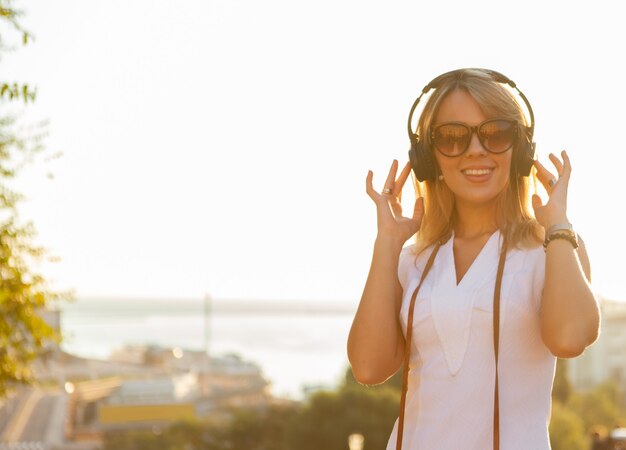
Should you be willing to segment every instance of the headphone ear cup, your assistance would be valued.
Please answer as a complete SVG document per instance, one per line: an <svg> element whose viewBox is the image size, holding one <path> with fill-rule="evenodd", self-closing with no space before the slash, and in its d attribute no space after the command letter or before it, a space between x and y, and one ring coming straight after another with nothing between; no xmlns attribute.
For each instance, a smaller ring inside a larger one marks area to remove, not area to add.
<svg viewBox="0 0 626 450"><path fill-rule="evenodd" d="M425 144L419 141L419 137L415 139L411 139L411 147L409 151L409 159L412 168L417 178L421 182L427 180L434 181L436 178L436 168L434 159L431 153Z"/></svg>
<svg viewBox="0 0 626 450"><path fill-rule="evenodd" d="M534 164L535 148L535 143L529 141L523 145L518 155L518 159L517 163L518 171L521 176L529 176L532 168Z"/></svg>

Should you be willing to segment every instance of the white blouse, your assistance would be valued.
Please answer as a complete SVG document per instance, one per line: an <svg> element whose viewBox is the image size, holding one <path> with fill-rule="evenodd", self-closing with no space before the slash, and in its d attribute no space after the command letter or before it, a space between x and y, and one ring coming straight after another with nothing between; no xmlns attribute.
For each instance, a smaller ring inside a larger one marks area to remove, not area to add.
<svg viewBox="0 0 626 450"><path fill-rule="evenodd" d="M488 450L493 448L493 414L495 371L492 318L494 289L501 242L499 230L492 235L457 286L453 250L453 237L442 245L416 299L413 321L413 330L404 425L403 450ZM508 249L502 283L500 314L500 339L498 368L499 386L500 450L550 450L548 431L551 406L551 392L557 360L543 343L540 334L539 312L545 272L545 254L542 246L530 250ZM415 245L404 247L399 258L398 276L404 291L399 317L406 338L409 303L433 248L426 249L415 259ZM387 445L387 450L396 450L397 419Z"/></svg>

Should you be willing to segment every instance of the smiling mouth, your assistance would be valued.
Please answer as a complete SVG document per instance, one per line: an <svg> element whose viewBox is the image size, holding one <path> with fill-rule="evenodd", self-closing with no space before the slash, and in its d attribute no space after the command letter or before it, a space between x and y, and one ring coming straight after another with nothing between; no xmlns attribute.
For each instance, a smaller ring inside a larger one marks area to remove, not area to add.
<svg viewBox="0 0 626 450"><path fill-rule="evenodd" d="M477 176L490 174L494 169L464 169L466 170L462 170L462 173L466 175L470 175Z"/></svg>

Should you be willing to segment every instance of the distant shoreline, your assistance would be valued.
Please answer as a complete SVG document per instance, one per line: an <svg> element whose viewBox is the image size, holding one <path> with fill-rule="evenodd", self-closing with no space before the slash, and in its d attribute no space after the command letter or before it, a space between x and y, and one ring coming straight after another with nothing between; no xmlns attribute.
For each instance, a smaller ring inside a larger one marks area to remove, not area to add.
<svg viewBox="0 0 626 450"><path fill-rule="evenodd" d="M112 352L130 345L157 345L167 348L179 347L186 350L203 350L215 355L234 353L260 366L264 374L272 383L273 395L300 398L304 385L333 385L344 376L347 359L345 348L349 331L357 306L346 302L265 301L257 300L212 300L206 305L203 299L91 298L80 296L73 302L59 302L61 327L65 337L63 348L74 355L97 359L108 359Z"/></svg>
<svg viewBox="0 0 626 450"><path fill-rule="evenodd" d="M219 299L210 299L208 303L210 313L231 314L238 314L242 313L255 314L355 314L357 306L356 302L342 300L336 301L322 300L318 301L300 300L287 301L283 300ZM183 313L195 312L204 313L206 305L204 299L176 298L125 298L81 297L72 302L61 302L58 306L62 311L85 312L97 310L101 312L109 311L114 312L122 310L127 313L143 313L147 310L159 311L166 310L172 313L178 312Z"/></svg>

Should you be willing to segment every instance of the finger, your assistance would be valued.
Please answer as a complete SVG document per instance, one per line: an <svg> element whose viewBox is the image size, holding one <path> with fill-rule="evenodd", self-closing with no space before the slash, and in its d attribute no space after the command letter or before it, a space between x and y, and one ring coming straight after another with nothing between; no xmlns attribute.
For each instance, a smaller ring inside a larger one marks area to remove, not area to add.
<svg viewBox="0 0 626 450"><path fill-rule="evenodd" d="M571 167L571 162L567 153L564 149L561 153L564 162L563 169L561 176L567 181L565 182L569 182L569 176L570 178L572 168Z"/></svg>
<svg viewBox="0 0 626 450"><path fill-rule="evenodd" d="M537 169L537 177L548 193L552 190L554 184L549 183L557 178L548 170L537 160L535 160L534 164Z"/></svg>
<svg viewBox="0 0 626 450"><path fill-rule="evenodd" d="M535 216L537 219L539 214L540 216L540 210L543 205L542 199L536 194L533 194L531 199L531 203L534 211L535 212Z"/></svg>
<svg viewBox="0 0 626 450"><path fill-rule="evenodd" d="M391 166L387 179L384 185L384 189L389 189L391 193L393 193L393 189L394 187L396 174L398 166L398 161L394 159ZM390 194L385 194L386 195L392 195Z"/></svg>
<svg viewBox="0 0 626 450"><path fill-rule="evenodd" d="M411 167L410 162L407 162L395 183L393 190L393 195L400 199L401 197L403 187L411 171Z"/></svg>
<svg viewBox="0 0 626 450"><path fill-rule="evenodd" d="M559 176L562 174L563 168L563 164L556 155L552 154L554 153L549 153L549 158L555 167Z"/></svg>
<svg viewBox="0 0 626 450"><path fill-rule="evenodd" d="M369 169L366 179L366 191L369 196L372 200L376 201L379 194L374 190L373 185L373 172Z"/></svg>
<svg viewBox="0 0 626 450"><path fill-rule="evenodd" d="M423 218L424 206L424 201L423 197L420 197L416 200L414 208L413 216L412 218L416 220L421 222L422 216Z"/></svg>

